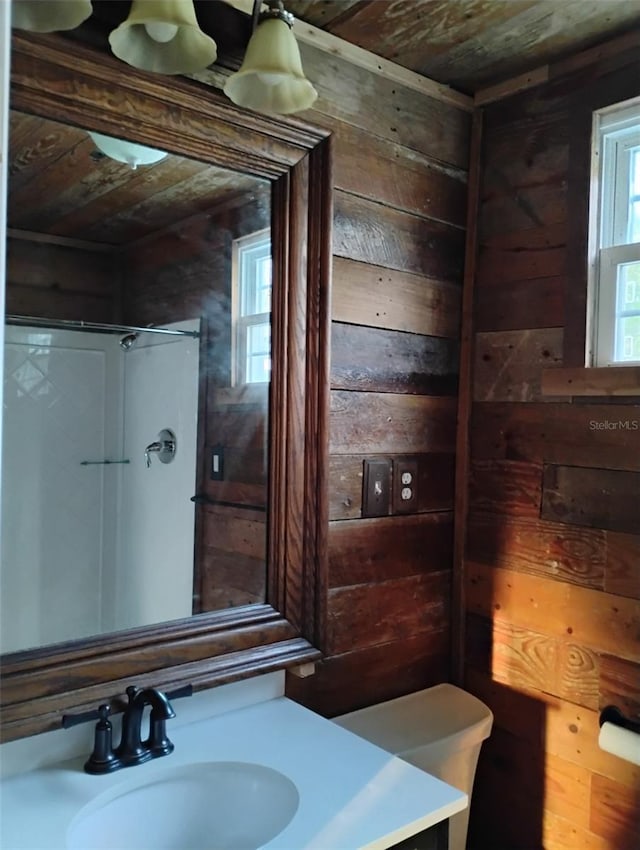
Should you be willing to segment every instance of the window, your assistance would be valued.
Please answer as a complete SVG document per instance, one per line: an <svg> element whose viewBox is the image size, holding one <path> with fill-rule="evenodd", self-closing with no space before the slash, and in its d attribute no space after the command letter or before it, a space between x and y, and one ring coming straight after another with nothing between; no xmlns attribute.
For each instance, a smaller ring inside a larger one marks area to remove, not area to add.
<svg viewBox="0 0 640 850"><path fill-rule="evenodd" d="M594 279L591 284L592 300L592 366L640 364L640 105L637 101L607 108L594 112L594 168L598 175L597 190L592 199L592 243L594 247Z"/></svg>
<svg viewBox="0 0 640 850"><path fill-rule="evenodd" d="M234 368L234 383L238 385L269 382L271 365L271 328L270 324L272 279L271 245L270 232L268 228L233 241L233 276Z"/></svg>

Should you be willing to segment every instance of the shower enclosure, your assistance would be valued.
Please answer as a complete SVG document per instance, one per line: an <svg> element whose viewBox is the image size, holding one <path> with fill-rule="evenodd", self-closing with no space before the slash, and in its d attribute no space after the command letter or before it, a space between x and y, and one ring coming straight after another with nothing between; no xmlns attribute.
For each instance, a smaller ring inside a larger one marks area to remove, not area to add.
<svg viewBox="0 0 640 850"><path fill-rule="evenodd" d="M56 326L7 324L5 343L4 404L2 539L0 579L0 641L5 652L188 616L192 613L195 479L196 471L199 355L199 320L171 324L165 329L133 329L62 322ZM145 452L165 428L175 436L175 451L167 464L151 451L145 459Z"/></svg>

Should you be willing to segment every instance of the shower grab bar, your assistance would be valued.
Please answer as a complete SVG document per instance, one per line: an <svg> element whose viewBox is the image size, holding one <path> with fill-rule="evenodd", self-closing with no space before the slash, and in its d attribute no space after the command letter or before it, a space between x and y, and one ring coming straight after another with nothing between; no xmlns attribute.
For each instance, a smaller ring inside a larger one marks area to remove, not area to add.
<svg viewBox="0 0 640 850"><path fill-rule="evenodd" d="M104 465L127 464L131 463L129 459L115 460L105 459L107 460L95 461L90 461L86 460L79 463L83 466L96 465Z"/></svg>

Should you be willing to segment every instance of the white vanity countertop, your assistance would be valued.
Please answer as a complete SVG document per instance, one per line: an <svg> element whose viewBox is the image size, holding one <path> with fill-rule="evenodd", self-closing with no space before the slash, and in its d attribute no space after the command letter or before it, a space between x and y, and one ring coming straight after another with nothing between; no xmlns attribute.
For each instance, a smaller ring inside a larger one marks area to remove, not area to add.
<svg viewBox="0 0 640 850"><path fill-rule="evenodd" d="M0 794L0 846L5 850L64 850L69 823L88 802L118 786L138 785L173 766L210 761L242 761L266 765L288 776L296 784L300 797L300 805L290 824L263 848L270 850L383 850L461 811L468 804L466 795L282 696L171 730L171 720L167 725L176 750L169 756L103 776L89 776L82 771L83 757L4 780Z"/></svg>

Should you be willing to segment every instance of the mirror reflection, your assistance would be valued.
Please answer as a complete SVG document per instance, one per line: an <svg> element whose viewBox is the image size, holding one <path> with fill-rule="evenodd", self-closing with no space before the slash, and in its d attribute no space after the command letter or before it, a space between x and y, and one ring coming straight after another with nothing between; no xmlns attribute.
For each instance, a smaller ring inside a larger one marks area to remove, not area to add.
<svg viewBox="0 0 640 850"><path fill-rule="evenodd" d="M7 322L5 343L2 543L0 637L4 653L266 600L266 503L271 291L270 182L14 111L11 116L8 215Z"/></svg>

